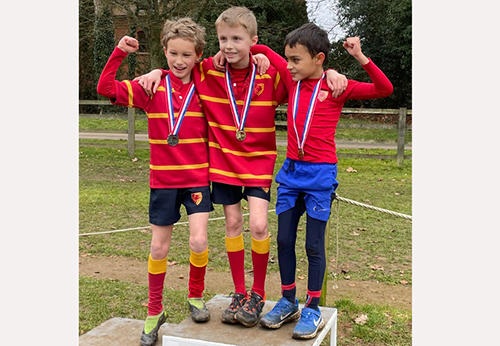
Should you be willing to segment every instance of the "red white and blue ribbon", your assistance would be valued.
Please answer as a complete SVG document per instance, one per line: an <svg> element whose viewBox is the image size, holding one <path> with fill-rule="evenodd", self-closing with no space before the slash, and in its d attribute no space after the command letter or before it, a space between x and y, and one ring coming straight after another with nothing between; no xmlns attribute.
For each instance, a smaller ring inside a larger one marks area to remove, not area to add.
<svg viewBox="0 0 500 346"><path fill-rule="evenodd" d="M250 83L248 89L243 106L241 119L237 107L236 100L234 94L232 86L231 81L229 70L229 66L230 65L226 64L225 80L226 92L228 96L230 106L237 129L237 131L243 130L245 125L250 105L254 87L256 75L256 66L252 62L252 67Z"/></svg>
<svg viewBox="0 0 500 346"><path fill-rule="evenodd" d="M172 92L170 78L169 73L166 76L166 91L167 107L170 124L170 134L177 136L181 125L190 102L195 91L195 86L192 80L188 88L188 91L181 105L177 119L177 122L175 119L172 98Z"/></svg>
<svg viewBox="0 0 500 346"><path fill-rule="evenodd" d="M314 89L310 100L305 122L302 135L302 140L300 140L297 129L296 124L296 119L298 107L300 91L301 84L302 80L299 80L296 86L294 97L293 112L293 123L298 145L298 150L303 150L306 140L312 121L314 110L316 106L317 101L317 97L321 88L322 82L325 76L324 73L317 83Z"/></svg>

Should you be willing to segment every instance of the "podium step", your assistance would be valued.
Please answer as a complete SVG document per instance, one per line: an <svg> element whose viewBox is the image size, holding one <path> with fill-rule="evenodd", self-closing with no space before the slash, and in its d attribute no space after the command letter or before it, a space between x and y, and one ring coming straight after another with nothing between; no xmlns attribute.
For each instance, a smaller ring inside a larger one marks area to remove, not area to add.
<svg viewBox="0 0 500 346"><path fill-rule="evenodd" d="M156 346L173 346L202 345L213 346L217 345L224 346L228 345L261 346L318 346L331 329L331 346L336 345L337 309L320 307L326 326L320 331L315 339L309 340L298 340L292 339L292 332L296 322L289 323L276 330L268 329L258 325L249 329L239 324L233 325L222 323L220 317L223 311L228 307L232 298L222 295L217 295L205 304L210 312L211 317L208 322L200 324L194 323L189 316L179 324L164 323L160 329L158 341ZM143 320L120 318L115 317L107 321L85 334L79 337L79 346L140 346L140 337L144 324ZM262 315L270 311L276 303L275 301L267 301L263 310Z"/></svg>

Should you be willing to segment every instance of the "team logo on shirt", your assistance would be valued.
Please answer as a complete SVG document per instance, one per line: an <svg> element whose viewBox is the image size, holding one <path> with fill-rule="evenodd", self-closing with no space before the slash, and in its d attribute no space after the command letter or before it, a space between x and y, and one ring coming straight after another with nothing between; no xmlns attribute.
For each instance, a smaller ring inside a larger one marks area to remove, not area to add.
<svg viewBox="0 0 500 346"><path fill-rule="evenodd" d="M320 101L320 102L324 101L327 97L328 95L328 91L322 90L319 93L318 98Z"/></svg>
<svg viewBox="0 0 500 346"><path fill-rule="evenodd" d="M192 193L191 196L192 201L196 204L194 205L199 205L201 202L203 197L201 192L196 192L198 193Z"/></svg>
<svg viewBox="0 0 500 346"><path fill-rule="evenodd" d="M255 94L258 96L262 94L264 90L264 84L262 83L260 83L255 85L254 90Z"/></svg>
<svg viewBox="0 0 500 346"><path fill-rule="evenodd" d="M269 192L269 187L262 187L262 188L266 194Z"/></svg>

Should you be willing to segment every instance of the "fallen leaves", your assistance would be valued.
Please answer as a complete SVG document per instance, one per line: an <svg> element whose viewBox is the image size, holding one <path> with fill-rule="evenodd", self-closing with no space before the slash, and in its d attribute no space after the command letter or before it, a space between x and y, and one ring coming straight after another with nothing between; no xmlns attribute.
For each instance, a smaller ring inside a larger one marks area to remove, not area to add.
<svg viewBox="0 0 500 346"><path fill-rule="evenodd" d="M353 173L357 173L357 170L351 167L348 167L346 170L346 172Z"/></svg>
<svg viewBox="0 0 500 346"><path fill-rule="evenodd" d="M384 271L384 269L381 265L377 264L373 265L372 265L369 267L373 270L377 270Z"/></svg>
<svg viewBox="0 0 500 346"><path fill-rule="evenodd" d="M354 321L356 324L365 325L369 318L368 317L368 316L362 313L360 313L360 315L354 319Z"/></svg>

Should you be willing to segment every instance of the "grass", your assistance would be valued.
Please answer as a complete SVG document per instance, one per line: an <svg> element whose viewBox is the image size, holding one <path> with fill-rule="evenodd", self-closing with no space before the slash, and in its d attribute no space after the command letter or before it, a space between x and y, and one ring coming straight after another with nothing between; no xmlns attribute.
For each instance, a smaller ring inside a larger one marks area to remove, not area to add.
<svg viewBox="0 0 500 346"><path fill-rule="evenodd" d="M148 229L149 177L149 150L137 148L135 160L128 157L125 141L117 146L118 141L80 140L79 223L80 234L138 227L146 227L142 230L79 237L79 254L131 257L143 260L148 257L151 234ZM386 214L340 202L334 202L333 208L334 222L330 225L328 269L329 279L374 280L392 285L401 285L404 280L410 286L412 281L411 242L411 221ZM393 160L342 158L338 165L339 196L393 211L411 215L412 168L410 162L400 169ZM339 309L339 328L338 345L407 345L411 343L411 312L394 309L379 305L357 305L350 301L336 301L333 305ZM141 304L147 301L147 287L124 282L80 277L80 330L85 333L113 316L144 319L148 310ZM210 221L209 228L210 265L213 271L227 271L227 258L224 242L224 220ZM189 264L188 232L175 232L168 259L185 265ZM173 312L167 322L178 323L186 317L185 298L188 292L168 290L166 299ZM298 271L307 273L307 258L304 250L305 232L305 217L299 223L297 246ZM269 228L273 240L276 236L277 218L274 212L269 212ZM274 272L278 271L276 246L272 244L270 256L275 261L269 263L268 271ZM353 320L361 310L370 317L366 325L355 324ZM275 175L285 159L286 149L279 146ZM275 206L277 185L273 182L271 198L271 209ZM211 218L223 216L222 208L217 204ZM250 237L245 234L245 248L250 248ZM388 154L386 150L362 150L369 153L380 152ZM180 223L188 220L183 210ZM246 262L250 270L250 254L247 253ZM335 252L338 233L339 253ZM359 150L340 150L345 154ZM241 205L246 213L247 207L245 202ZM177 225L179 229L188 228L184 225ZM337 225L337 206L340 212ZM221 292L207 292L208 296Z"/></svg>

